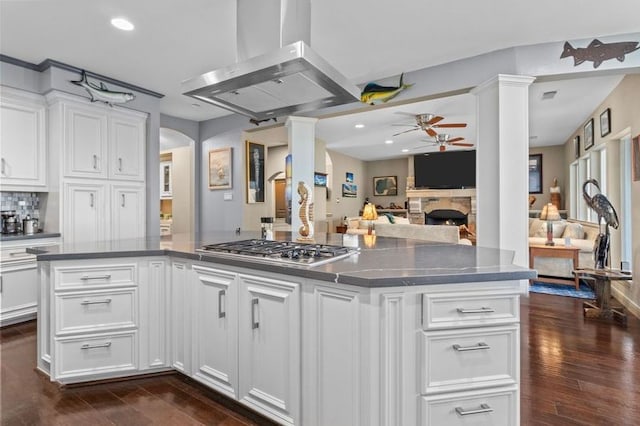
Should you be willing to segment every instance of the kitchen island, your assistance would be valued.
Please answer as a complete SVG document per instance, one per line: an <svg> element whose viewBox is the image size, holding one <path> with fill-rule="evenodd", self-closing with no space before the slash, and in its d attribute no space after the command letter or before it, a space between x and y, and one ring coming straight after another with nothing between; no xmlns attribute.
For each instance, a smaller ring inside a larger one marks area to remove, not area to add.
<svg viewBox="0 0 640 426"><path fill-rule="evenodd" d="M202 245L255 238L258 234L244 233L213 233L195 238L175 235L170 239L144 239L115 241L32 250L38 255L40 278L40 304L38 328L38 367L56 381L65 384L175 370L283 424L324 425L418 425L463 424L471 417L476 424L509 425L519 424L519 296L527 291L527 282L536 272L510 264L513 254L495 249L399 239L341 234L318 235L317 242L359 249L352 256L311 267L195 251ZM278 240L290 239L289 233L275 233Z"/></svg>

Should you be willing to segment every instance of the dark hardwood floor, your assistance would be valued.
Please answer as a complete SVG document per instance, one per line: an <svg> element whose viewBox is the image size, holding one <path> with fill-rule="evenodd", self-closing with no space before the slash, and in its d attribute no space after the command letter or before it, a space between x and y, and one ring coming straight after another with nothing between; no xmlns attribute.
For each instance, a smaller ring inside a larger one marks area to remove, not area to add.
<svg viewBox="0 0 640 426"><path fill-rule="evenodd" d="M530 298L523 298L521 305L522 326L521 403L522 425L640 425L640 321L630 317L628 329L602 321L583 319L581 311L582 300L565 297L531 294ZM221 425L225 426L271 424L267 420L236 404L229 404L226 400L190 379L177 374L95 385L60 388L35 371L36 337L35 321L0 329L1 384L0 416L3 425Z"/></svg>

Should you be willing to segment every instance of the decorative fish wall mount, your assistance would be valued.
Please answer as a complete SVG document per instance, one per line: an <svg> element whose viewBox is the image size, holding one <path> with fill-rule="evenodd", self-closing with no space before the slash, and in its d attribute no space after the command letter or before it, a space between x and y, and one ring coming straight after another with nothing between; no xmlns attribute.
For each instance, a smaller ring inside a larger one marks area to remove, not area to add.
<svg viewBox="0 0 640 426"><path fill-rule="evenodd" d="M91 102L103 102L110 106L114 104L125 103L135 99L135 95L130 92L110 91L102 81L99 85L89 82L85 71L83 70L81 75L81 79L76 81L69 81L72 83L86 89L91 98Z"/></svg>
<svg viewBox="0 0 640 426"><path fill-rule="evenodd" d="M361 93L361 102L373 105L380 103L386 102L398 95L402 91L411 87L414 84L403 84L403 74L402 72L398 86L381 86L373 82L367 83Z"/></svg>
<svg viewBox="0 0 640 426"><path fill-rule="evenodd" d="M593 62L593 67L598 68L604 61L616 58L620 62L624 61L626 55L640 49L639 42L626 42L604 43L595 38L586 48L574 48L569 42L565 42L560 58L565 58L571 56L574 58L574 66L578 66L584 62L589 61Z"/></svg>

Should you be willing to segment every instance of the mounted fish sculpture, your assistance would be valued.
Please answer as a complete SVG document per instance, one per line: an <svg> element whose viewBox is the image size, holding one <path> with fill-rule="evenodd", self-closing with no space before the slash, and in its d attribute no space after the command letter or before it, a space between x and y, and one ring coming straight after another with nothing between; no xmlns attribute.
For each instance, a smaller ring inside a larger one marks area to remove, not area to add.
<svg viewBox="0 0 640 426"><path fill-rule="evenodd" d="M268 118L259 120L254 118L250 118L249 121L251 123L259 127L260 123L267 122L271 120L272 120L275 122L277 122L277 118L275 117L271 118Z"/></svg>
<svg viewBox="0 0 640 426"><path fill-rule="evenodd" d="M569 42L565 42L563 50L560 58L565 58L571 56L574 58L574 66L577 66L586 61L593 61L593 68L597 68L605 61L615 58L620 62L624 61L626 55L640 49L639 42L626 42L604 43L595 38L586 48L574 48Z"/></svg>
<svg viewBox="0 0 640 426"><path fill-rule="evenodd" d="M130 92L110 91L102 81L99 86L94 83L89 82L85 71L83 69L81 79L76 81L69 81L72 83L86 89L91 98L91 102L103 102L110 106L117 104L125 103L135 99L135 95Z"/></svg>
<svg viewBox="0 0 640 426"><path fill-rule="evenodd" d="M399 94L400 92L413 86L413 84L403 84L403 74L402 72L398 86L381 86L373 82L366 84L361 93L361 102L373 105L387 102Z"/></svg>

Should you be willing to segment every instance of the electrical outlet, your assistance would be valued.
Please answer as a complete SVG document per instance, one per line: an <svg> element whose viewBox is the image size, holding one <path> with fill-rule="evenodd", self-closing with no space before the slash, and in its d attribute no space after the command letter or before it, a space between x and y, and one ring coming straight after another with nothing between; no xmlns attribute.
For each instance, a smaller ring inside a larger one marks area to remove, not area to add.
<svg viewBox="0 0 640 426"><path fill-rule="evenodd" d="M18 205L21 206L26 206L26 201L22 200L18 202Z"/></svg>

